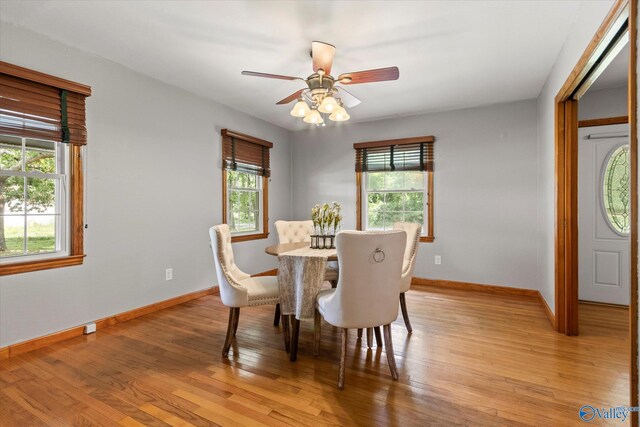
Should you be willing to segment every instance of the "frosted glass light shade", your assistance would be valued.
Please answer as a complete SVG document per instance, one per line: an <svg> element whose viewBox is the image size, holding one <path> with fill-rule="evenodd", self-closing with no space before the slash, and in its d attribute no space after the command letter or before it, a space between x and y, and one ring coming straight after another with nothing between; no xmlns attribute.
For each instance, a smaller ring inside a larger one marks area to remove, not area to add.
<svg viewBox="0 0 640 427"><path fill-rule="evenodd" d="M312 124L320 124L324 122L324 121L318 110L310 110L305 116L303 120L304 122Z"/></svg>
<svg viewBox="0 0 640 427"><path fill-rule="evenodd" d="M341 122L342 121L346 121L350 119L350 117L344 108L340 106L330 115L329 119L333 121Z"/></svg>
<svg viewBox="0 0 640 427"><path fill-rule="evenodd" d="M336 100L331 96L326 96L322 101L318 109L321 113L326 113L328 114L333 112L339 108L339 106Z"/></svg>
<svg viewBox="0 0 640 427"><path fill-rule="evenodd" d="M290 114L295 117L305 117L306 115L310 110L306 102L304 102L301 98L295 105L291 111Z"/></svg>

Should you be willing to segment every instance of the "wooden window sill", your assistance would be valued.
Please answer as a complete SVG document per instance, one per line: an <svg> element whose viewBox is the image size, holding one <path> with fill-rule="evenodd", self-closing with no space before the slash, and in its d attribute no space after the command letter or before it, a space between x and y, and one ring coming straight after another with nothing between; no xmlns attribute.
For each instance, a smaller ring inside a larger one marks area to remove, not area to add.
<svg viewBox="0 0 640 427"><path fill-rule="evenodd" d="M268 238L269 234L270 233L258 233L260 234L242 235L235 235L237 236L232 235L231 239L232 243L250 241L255 240L264 239Z"/></svg>
<svg viewBox="0 0 640 427"><path fill-rule="evenodd" d="M430 243L434 242L434 237L432 236L421 236L419 240L421 242L426 243Z"/></svg>
<svg viewBox="0 0 640 427"><path fill-rule="evenodd" d="M66 257L43 259L44 260L20 262L5 264L0 264L0 276L11 275L35 271L65 267L77 265L82 265L85 255L71 255Z"/></svg>

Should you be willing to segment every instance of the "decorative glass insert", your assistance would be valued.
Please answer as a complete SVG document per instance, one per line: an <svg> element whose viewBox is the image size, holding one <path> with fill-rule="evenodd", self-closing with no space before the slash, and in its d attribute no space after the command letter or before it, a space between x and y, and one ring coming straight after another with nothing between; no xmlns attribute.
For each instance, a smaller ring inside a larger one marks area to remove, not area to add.
<svg viewBox="0 0 640 427"><path fill-rule="evenodd" d="M610 226L615 232L625 235L629 234L630 230L630 196L629 192L630 186L629 178L630 174L630 168L629 145L623 145L613 150L608 159L603 177L603 203L606 217Z"/></svg>

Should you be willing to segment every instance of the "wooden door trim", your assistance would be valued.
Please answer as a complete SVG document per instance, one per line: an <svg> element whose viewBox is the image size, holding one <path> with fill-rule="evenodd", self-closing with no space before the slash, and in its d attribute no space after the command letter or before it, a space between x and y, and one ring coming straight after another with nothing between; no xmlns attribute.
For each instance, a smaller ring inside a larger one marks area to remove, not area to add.
<svg viewBox="0 0 640 427"><path fill-rule="evenodd" d="M582 120L578 121L578 127L588 127L603 126L621 124L628 124L629 120L629 116L618 116L614 117L601 118Z"/></svg>
<svg viewBox="0 0 640 427"><path fill-rule="evenodd" d="M637 75L636 71L637 53L637 24L638 0L617 0L555 98L555 188L556 192L555 209L555 302L556 331L568 335L578 334L578 299L577 286L578 268L577 151L577 102L573 99L576 91L581 85L590 83L589 75L606 53L608 48L624 28L628 25L630 49L628 93L631 165L630 169L631 213L630 250L630 290L631 296L629 313L630 317L630 406L638 406L638 221L638 184L637 97ZM632 412L631 425L638 426L638 413Z"/></svg>
<svg viewBox="0 0 640 427"><path fill-rule="evenodd" d="M630 169L630 179L631 222L630 239L631 249L630 253L631 265L631 273L630 277L631 291L629 310L630 321L629 340L631 348L630 367L630 406L637 407L639 403L638 394L638 271L638 227L639 223L638 198L638 152L637 77L638 19L638 0L631 0L630 5L629 28L629 38L630 52L628 86L628 108L630 136L630 154L631 158ZM638 426L638 412L631 412L631 426Z"/></svg>
<svg viewBox="0 0 640 427"><path fill-rule="evenodd" d="M570 98L579 87L597 63L606 52L608 47L617 36L619 31L627 24L630 12L630 2L635 2L638 0L617 0L583 53L578 62L568 77L556 96L555 101L558 103Z"/></svg>
<svg viewBox="0 0 640 427"><path fill-rule="evenodd" d="M630 2L636 4L638 0L617 0L558 93L555 98L555 181L556 185L555 220L555 310L557 331L569 335L576 335L578 331L578 296L577 292L578 282L578 242L577 191L578 187L577 176L577 102L574 98L574 94L585 82L589 82L589 75L622 31L630 23ZM636 227L632 224L632 234Z"/></svg>

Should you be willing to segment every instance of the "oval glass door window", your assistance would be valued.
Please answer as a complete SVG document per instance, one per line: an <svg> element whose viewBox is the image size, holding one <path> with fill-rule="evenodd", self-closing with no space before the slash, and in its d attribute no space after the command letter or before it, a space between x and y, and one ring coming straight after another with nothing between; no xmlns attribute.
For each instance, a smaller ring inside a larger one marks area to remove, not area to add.
<svg viewBox="0 0 640 427"><path fill-rule="evenodd" d="M605 216L610 227L617 233L623 235L628 235L630 231L630 203L629 186L630 164L629 147L627 144L614 148L608 157L603 176L603 197L602 197Z"/></svg>

